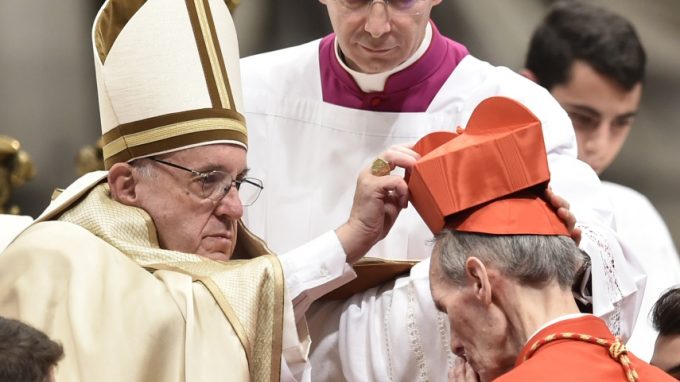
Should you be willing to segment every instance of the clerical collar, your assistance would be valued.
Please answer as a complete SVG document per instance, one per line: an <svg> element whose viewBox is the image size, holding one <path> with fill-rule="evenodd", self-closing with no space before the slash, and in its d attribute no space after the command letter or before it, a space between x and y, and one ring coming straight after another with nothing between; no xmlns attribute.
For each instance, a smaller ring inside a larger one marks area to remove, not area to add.
<svg viewBox="0 0 680 382"><path fill-rule="evenodd" d="M559 322L588 316L592 316L592 314L582 313L573 313L565 315L553 319L547 322L542 325L530 335L527 339L527 343L535 336L541 331L550 326Z"/></svg>
<svg viewBox="0 0 680 382"><path fill-rule="evenodd" d="M384 72L372 74L361 73L350 68L346 65L344 58L340 50L337 39L335 39L335 46L334 50L338 61L344 70L348 72L355 81L361 90L366 93L377 92L383 92L385 84L390 75L400 71L411 65L423 56L429 47L432 40L432 27L430 23L427 23L424 37L419 47L409 59L391 70Z"/></svg>
<svg viewBox="0 0 680 382"><path fill-rule="evenodd" d="M447 80L458 64L469 53L464 46L441 35L434 24L430 22L431 33L431 42L423 44L427 47L423 55L413 55L414 62L406 62L403 69L396 68L394 73L388 74L382 91L363 91L347 69L342 65L335 48L336 37L333 32L319 41L319 61L323 101L334 105L356 109L383 112L424 112Z"/></svg>

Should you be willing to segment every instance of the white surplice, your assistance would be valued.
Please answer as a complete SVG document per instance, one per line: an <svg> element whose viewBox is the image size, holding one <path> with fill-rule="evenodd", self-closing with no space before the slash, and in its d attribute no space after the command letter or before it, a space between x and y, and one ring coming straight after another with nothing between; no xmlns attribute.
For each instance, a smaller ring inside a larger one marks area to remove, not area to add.
<svg viewBox="0 0 680 382"><path fill-rule="evenodd" d="M576 141L568 116L545 90L506 68L496 67L468 55L460 62L424 113L397 113L356 110L323 102L319 66L319 40L300 46L242 59L241 65L247 125L249 130L249 165L252 175L264 179L265 188L259 200L246 211L247 225L277 253L284 253L304 244L310 252L323 241L317 238L342 224L348 217L358 173L386 148L394 144L413 143L429 132L464 127L476 105L487 97L499 95L516 99L534 112L541 120L552 178L551 185L557 194L567 199L584 230L581 246L592 258L593 274L594 314L605 319L614 333L627 337L636 317L646 276L631 253L622 249L610 228L613 223L610 204L604 195L598 178L588 165L576 159ZM308 317L313 344L312 353L312 380L389 381L445 381L452 360L448 338L448 326L436 311L430 295L428 276L429 260L415 266L408 275L354 296L346 301L318 302L309 310ZM432 235L414 209L410 207L402 212L388 236L371 250L367 256L397 259L429 259Z"/></svg>
<svg viewBox="0 0 680 382"><path fill-rule="evenodd" d="M640 255L640 260L648 276L648 279L638 318L627 346L640 358L648 362L652 356L655 342L658 332L652 327L650 312L654 304L663 292L672 287L680 284L680 260L676 249L667 227L659 213L645 196L630 188L610 182L603 182L603 187L614 208L617 233L622 237L635 253Z"/></svg>

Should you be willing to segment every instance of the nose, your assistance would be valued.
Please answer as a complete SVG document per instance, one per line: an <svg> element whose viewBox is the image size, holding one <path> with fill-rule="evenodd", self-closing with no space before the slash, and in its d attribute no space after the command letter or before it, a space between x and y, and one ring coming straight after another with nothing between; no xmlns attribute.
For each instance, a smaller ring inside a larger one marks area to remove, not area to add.
<svg viewBox="0 0 680 382"><path fill-rule="evenodd" d="M462 343L460 339L453 330L453 328L450 328L450 344L452 352L457 356L463 358L465 358L465 350Z"/></svg>
<svg viewBox="0 0 680 382"><path fill-rule="evenodd" d="M219 201L218 201L215 209L215 213L217 216L224 217L231 219L240 219L243 214L243 207L236 187L231 187L225 196Z"/></svg>
<svg viewBox="0 0 680 382"><path fill-rule="evenodd" d="M388 4L384 1L374 1L369 2L367 19L365 25L365 31L369 33L374 38L378 38L391 30L390 19L388 12Z"/></svg>
<svg viewBox="0 0 680 382"><path fill-rule="evenodd" d="M603 121L592 131L588 132L583 142L583 151L588 154L596 153L606 148L609 143L610 133L610 127L609 122Z"/></svg>

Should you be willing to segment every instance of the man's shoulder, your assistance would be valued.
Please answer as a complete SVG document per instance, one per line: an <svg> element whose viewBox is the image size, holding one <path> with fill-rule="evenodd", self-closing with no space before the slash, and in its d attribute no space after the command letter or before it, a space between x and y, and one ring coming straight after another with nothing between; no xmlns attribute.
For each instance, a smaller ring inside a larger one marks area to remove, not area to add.
<svg viewBox="0 0 680 382"><path fill-rule="evenodd" d="M535 360L526 361L493 381L498 382L508 382L541 381L548 380L556 382L587 381L625 381L623 368L619 363L608 357L590 357L588 351L582 352L560 353L552 355L550 359L545 359L542 363ZM632 364L640 376L640 380L667 381L673 381L673 379L658 368L636 359ZM592 344L587 348L602 352L606 348L598 349L599 345Z"/></svg>
<svg viewBox="0 0 680 382"><path fill-rule="evenodd" d="M605 348L600 348L596 345L591 345L584 343L560 343L558 344L546 345L544 350L539 351L530 359L525 361L497 379L496 382L535 381L547 380L561 382L587 380L598 380L606 381L611 379L603 378L613 370L617 372L620 367L613 359L603 359L598 353ZM603 362L611 361L611 365L607 365L603 374L601 367Z"/></svg>
<svg viewBox="0 0 680 382"><path fill-rule="evenodd" d="M130 266L132 262L118 250L94 234L75 224L59 221L46 221L36 223L29 227L17 237L14 241L0 256L0 264L15 264L25 267L65 268L70 270L87 269L94 267L101 267L105 269L115 263L124 263Z"/></svg>
<svg viewBox="0 0 680 382"><path fill-rule="evenodd" d="M20 289L29 285L42 285L45 289L44 295L56 295L74 293L80 296L90 296L106 292L112 296L116 295L115 289L119 288L123 291L132 285L146 292L139 297L150 296L163 296L168 289L151 273L128 257L125 253L89 231L75 224L59 221L47 221L34 224L21 234L0 256L0 269L12 271L0 273L0 289L4 287ZM69 290L74 286L88 286L82 290Z"/></svg>
<svg viewBox="0 0 680 382"><path fill-rule="evenodd" d="M76 243L90 244L94 242L98 243L103 241L91 232L75 224L61 221L41 221L33 224L20 234L10 248L16 245L29 245L38 248L53 248L58 247L58 243Z"/></svg>
<svg viewBox="0 0 680 382"><path fill-rule="evenodd" d="M602 183L604 191L611 202L613 206L617 219L626 219L632 222L641 222L639 221L655 222L655 230L659 224L666 226L658 211L647 197L641 193L629 187L615 183L603 181Z"/></svg>
<svg viewBox="0 0 680 382"><path fill-rule="evenodd" d="M611 196L614 201L623 201L631 203L649 205L647 206L651 207L651 203L647 197L643 194L634 189L627 186L607 181L602 182L603 187L607 193Z"/></svg>
<svg viewBox="0 0 680 382"><path fill-rule="evenodd" d="M629 245L641 246L639 250L649 251L653 248L660 253L676 253L672 238L663 217L647 197L634 189L619 184L608 182L602 182L605 193L612 205L616 220L617 232L627 238ZM650 242L649 237L656 238Z"/></svg>
<svg viewBox="0 0 680 382"><path fill-rule="evenodd" d="M531 108L532 105L540 105L544 107L548 105L552 108L560 107L547 90L524 76L505 66L498 66L472 55L468 53L461 61L452 74L454 81L462 85L471 94L480 94L484 97L497 96L505 96L516 100Z"/></svg>
<svg viewBox="0 0 680 382"><path fill-rule="evenodd" d="M262 69L272 70L276 68L291 69L305 60L309 60L313 57L318 57L318 50L321 39L317 39L299 45L256 54L241 58L240 63L242 75L247 76L251 73L260 75L268 73ZM272 73L275 74L282 74L280 73Z"/></svg>
<svg viewBox="0 0 680 382"><path fill-rule="evenodd" d="M321 88L321 79L319 65L319 48L320 40L315 40L302 45L247 57L241 60L241 77L245 108L246 112L251 112L279 104L282 99L310 98L315 99L320 98Z"/></svg>
<svg viewBox="0 0 680 382"><path fill-rule="evenodd" d="M556 147L571 147L575 145L575 138L571 124L566 113L548 91L544 88L518 73L504 66L497 66L468 54L458 65L448 80L451 84L454 92L461 95L464 102L463 110L471 113L477 105L485 99L494 96L500 96L512 99L524 105L542 122L547 151L551 151Z"/></svg>

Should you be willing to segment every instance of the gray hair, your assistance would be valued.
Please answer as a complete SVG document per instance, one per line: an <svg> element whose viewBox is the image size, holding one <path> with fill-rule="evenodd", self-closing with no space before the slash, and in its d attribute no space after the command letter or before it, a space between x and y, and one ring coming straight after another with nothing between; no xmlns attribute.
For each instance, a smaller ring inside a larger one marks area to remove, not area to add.
<svg viewBox="0 0 680 382"><path fill-rule="evenodd" d="M445 229L435 237L434 251L439 253L439 265L445 279L453 285L463 285L465 278L465 264L467 259L473 255L487 264L491 264L505 275L514 278L521 284L539 287L554 280L564 289L571 288L582 255L575 243L571 238L564 236L526 235L495 235L455 231Z"/></svg>
<svg viewBox="0 0 680 382"><path fill-rule="evenodd" d="M138 174L145 178L150 178L154 179L157 178L157 174L152 167L152 161L147 158L139 158L129 162L130 165L136 170ZM159 155L155 157L160 157Z"/></svg>

